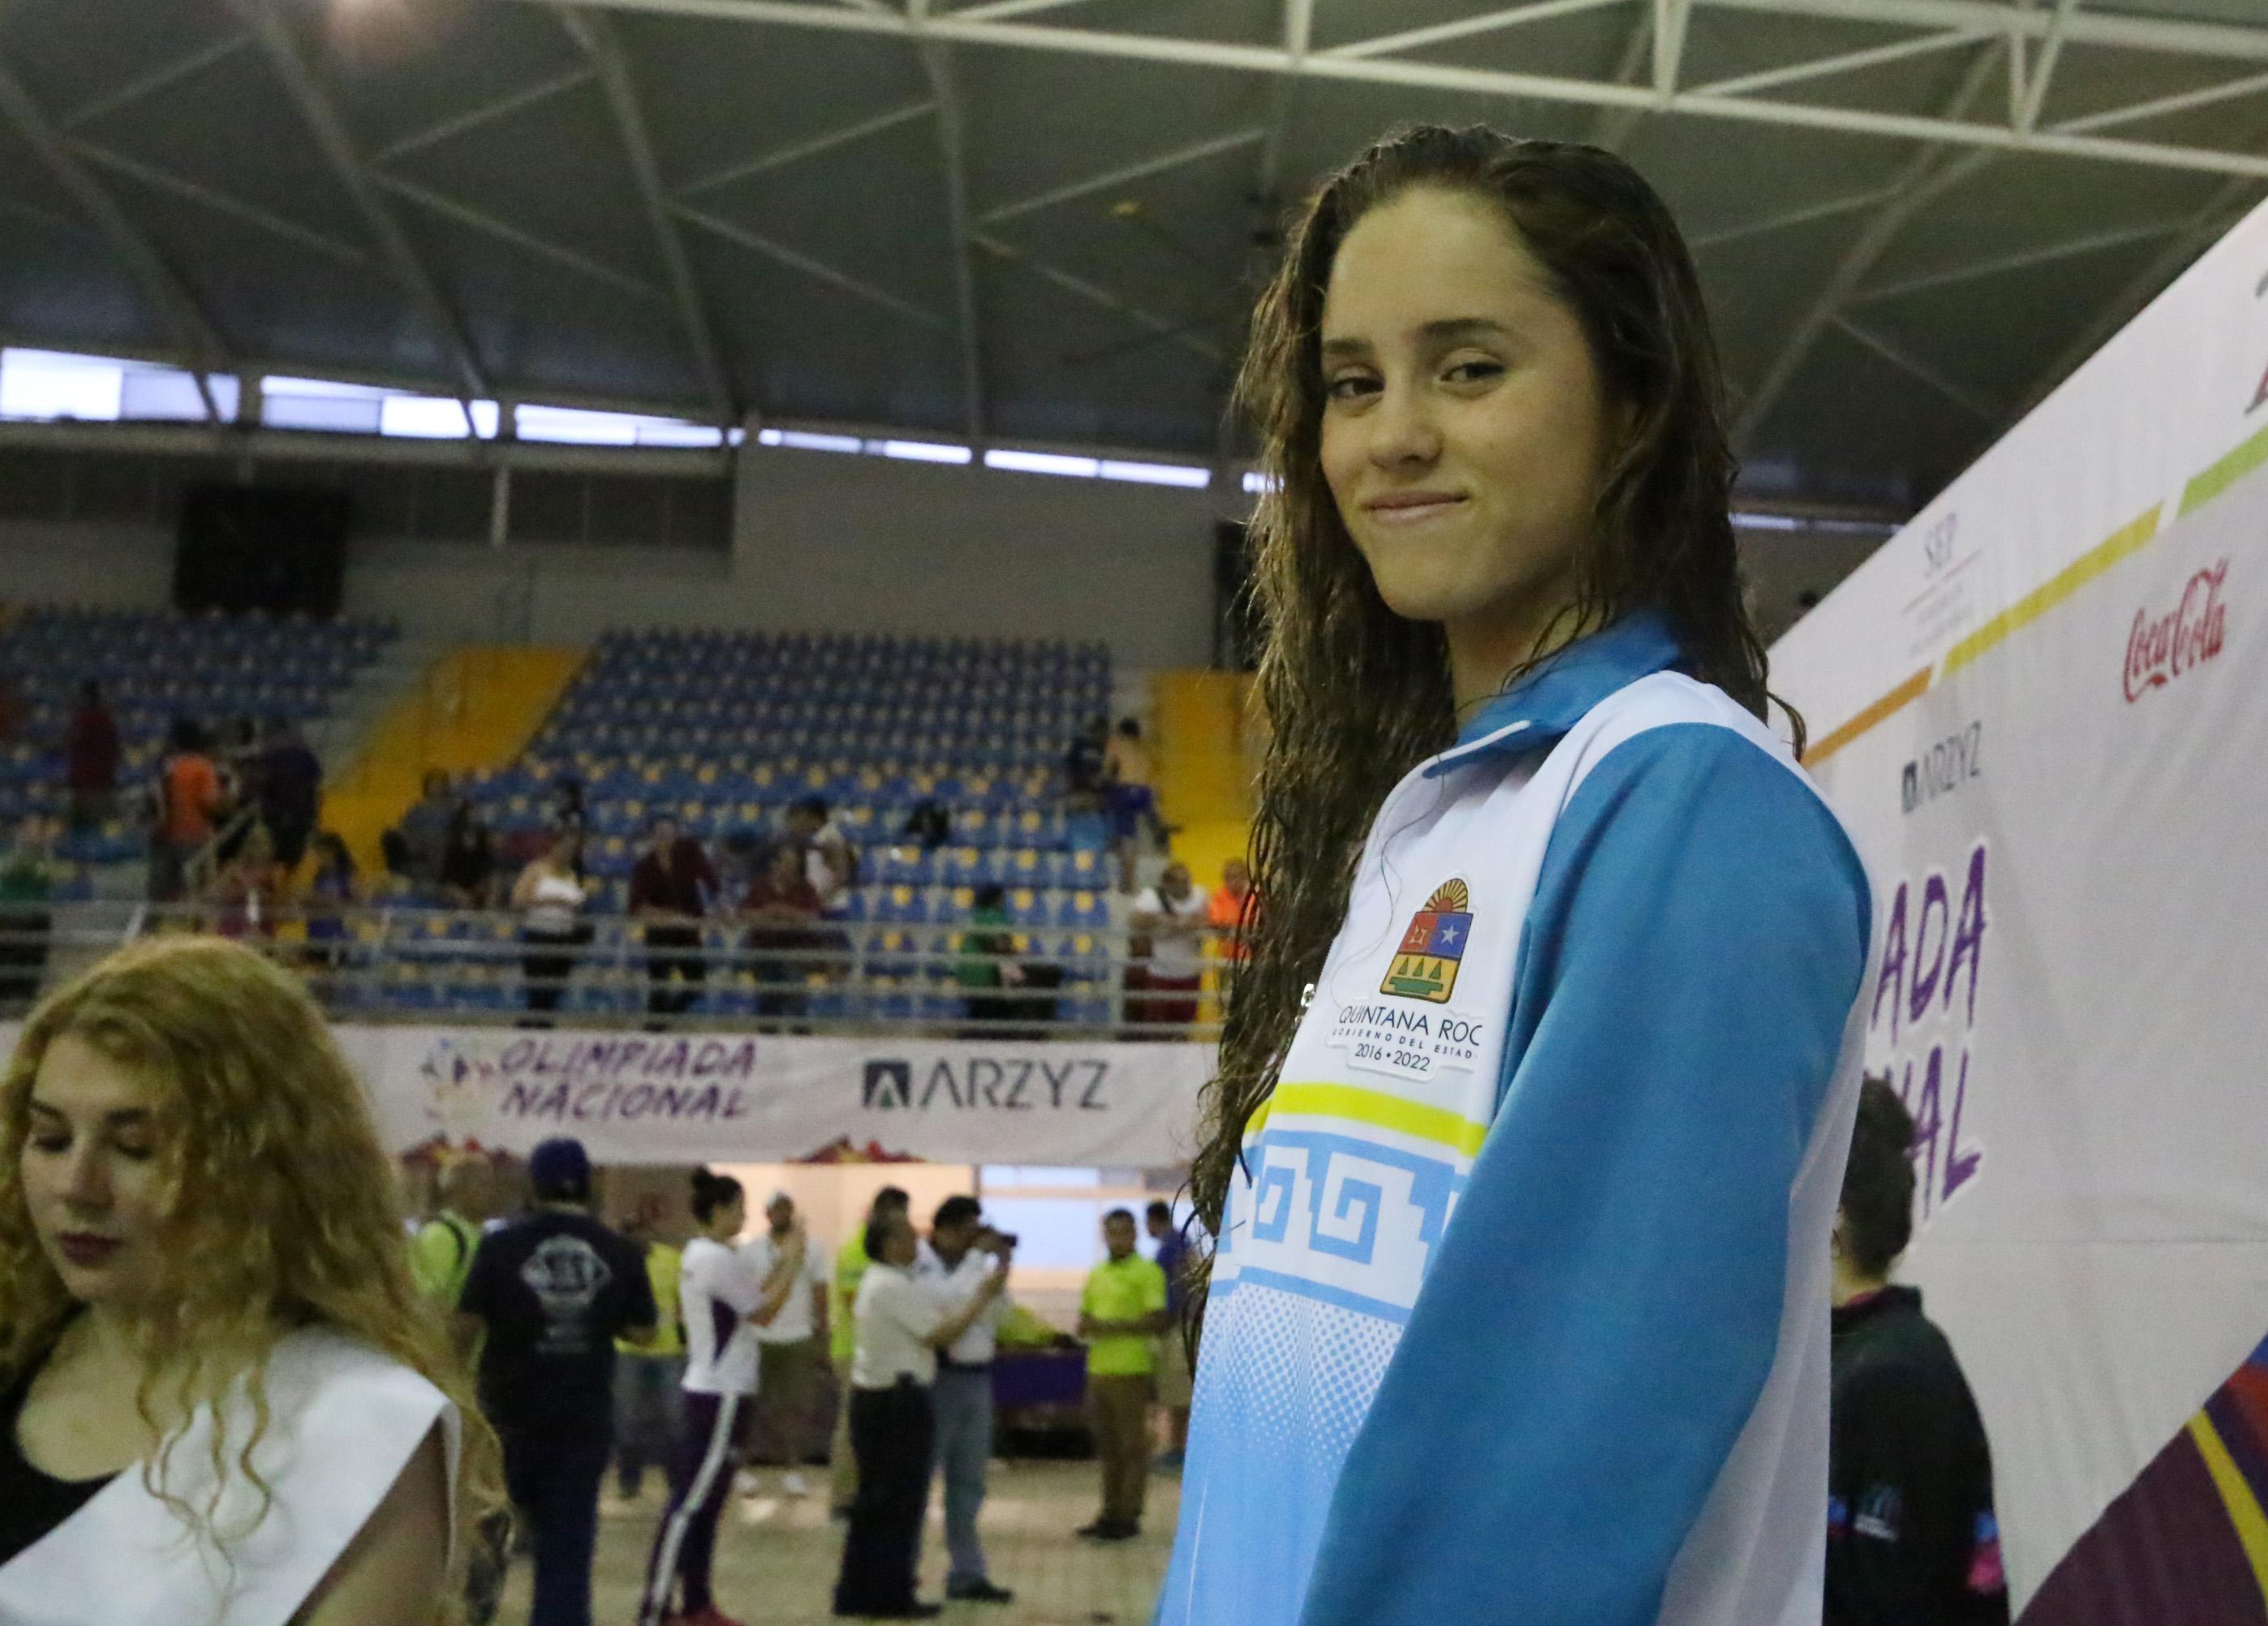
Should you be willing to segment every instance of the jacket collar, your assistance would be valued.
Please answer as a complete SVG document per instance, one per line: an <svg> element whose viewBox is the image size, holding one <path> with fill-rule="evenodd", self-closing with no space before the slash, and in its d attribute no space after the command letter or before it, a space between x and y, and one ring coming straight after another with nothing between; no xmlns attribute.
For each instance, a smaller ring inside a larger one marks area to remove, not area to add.
<svg viewBox="0 0 2268 1626"><path fill-rule="evenodd" d="M1640 610L1625 615L1600 630L1565 646L1486 704L1461 731L1456 745L1425 767L1426 777L1436 776L1492 752L1525 752L1547 747L1571 731L1582 717L1607 696L1641 678L1680 666L1684 655L1664 618L1656 610Z"/></svg>

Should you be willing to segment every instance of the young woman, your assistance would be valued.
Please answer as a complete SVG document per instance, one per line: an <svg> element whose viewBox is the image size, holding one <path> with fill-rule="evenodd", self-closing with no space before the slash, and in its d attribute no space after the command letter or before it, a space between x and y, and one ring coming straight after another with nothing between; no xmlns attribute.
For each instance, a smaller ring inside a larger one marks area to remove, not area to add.
<svg viewBox="0 0 2268 1626"><path fill-rule="evenodd" d="M366 1114L361 1091L307 996L290 975L247 949L207 938L165 938L123 949L51 996L31 1017L0 1086L0 1619L32 1626L101 1621L107 1626L387 1626L450 1620L466 1538L501 1498L495 1446L438 1317L411 1284L391 1166Z"/></svg>
<svg viewBox="0 0 2268 1626"><path fill-rule="evenodd" d="M1765 721L1765 657L1741 602L1717 366L1691 263L1665 207L1627 165L1601 151L1429 127L1387 139L1318 191L1260 305L1243 381L1276 484L1256 519L1270 637L1257 680L1273 726L1254 836L1254 884L1266 897L1230 1013L1193 1187L1217 1236L1178 1537L1160 1620L1329 1626L1516 1618L1528 1626L1790 1626L1819 1619L1827 1438L1829 1235L1855 1093L1870 894L1852 844Z"/></svg>
<svg viewBox="0 0 2268 1626"><path fill-rule="evenodd" d="M578 828L563 827L554 830L545 848L524 868L512 890L511 904L521 915L526 1005L530 1013L556 1013L575 966L577 951L592 939L591 923L578 917L588 894L578 874L582 836Z"/></svg>
<svg viewBox="0 0 2268 1626"><path fill-rule="evenodd" d="M683 1381L682 1431L670 1475L672 1495L652 1548L639 1626L737 1626L714 1606L710 1576L717 1527L734 1477L733 1460L757 1386L760 1354L753 1329L770 1323L799 1283L806 1243L799 1224L783 1247L770 1275L759 1280L734 1241L746 1224L745 1192L737 1179L698 1169L693 1176L691 1204L697 1232L682 1252L679 1299L688 1350ZM678 1609L671 1610L672 1590L681 1593Z"/></svg>

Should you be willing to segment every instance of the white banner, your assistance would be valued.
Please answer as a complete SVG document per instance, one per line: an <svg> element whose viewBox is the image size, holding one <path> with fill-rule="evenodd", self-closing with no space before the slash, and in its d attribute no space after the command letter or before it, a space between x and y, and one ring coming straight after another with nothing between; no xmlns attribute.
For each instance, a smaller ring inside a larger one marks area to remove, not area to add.
<svg viewBox="0 0 2268 1626"><path fill-rule="evenodd" d="M1869 1066L1889 1071L1918 1118L1917 1240L1905 1267L1966 1366L1991 1433L2009 1577L2027 1622L2258 1623L2268 1591L2268 1370L2249 1363L2268 1330L2268 211L2255 214L1782 641L1772 655L1774 686L1808 717L1815 774L1857 833L1874 876L1883 967L1873 999Z"/></svg>

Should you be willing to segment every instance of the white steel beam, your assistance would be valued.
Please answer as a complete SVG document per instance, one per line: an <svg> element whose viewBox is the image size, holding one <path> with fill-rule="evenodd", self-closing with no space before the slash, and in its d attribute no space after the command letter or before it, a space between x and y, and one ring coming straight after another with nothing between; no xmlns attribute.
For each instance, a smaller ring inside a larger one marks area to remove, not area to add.
<svg viewBox="0 0 2268 1626"><path fill-rule="evenodd" d="M221 39L188 55L161 65L77 107L55 121L60 131L70 132L188 77L245 48L251 42L247 36L238 34Z"/></svg>
<svg viewBox="0 0 2268 1626"><path fill-rule="evenodd" d="M1800 207L1735 226L1690 234L1687 239L1689 247L1696 252L1804 224L1853 212L1887 202L1893 194L1889 188L1879 188L1858 194Z"/></svg>
<svg viewBox="0 0 2268 1626"><path fill-rule="evenodd" d="M1695 86L1695 94L1733 96L1868 68L1915 56L1977 43L1992 36L1977 30L1948 30L1830 56L1800 62Z"/></svg>
<svg viewBox="0 0 2268 1626"><path fill-rule="evenodd" d="M401 177L382 174L375 179L382 188L423 208L580 274L654 303L667 303L668 292L641 278L524 230L481 210Z"/></svg>
<svg viewBox="0 0 2268 1626"><path fill-rule="evenodd" d="M946 17L924 24L931 36L953 42L1278 74L1616 107L1661 108L1653 88L1553 76L1390 59L1350 59L1311 54L1297 67L1280 48ZM2268 176L2268 155L2051 132L2025 133L2007 123L1884 113L1873 110L1684 92L1672 96L1668 109L1702 117L1956 144L1987 150L2014 150L2208 173ZM794 4L790 0L578 0L611 9L909 38L912 26L902 15ZM1705 0L1711 7L1801 16L1858 16L1875 7L1892 14L1872 20L1913 20L1924 26L1986 26L1991 35L2024 34L2021 13L1970 0ZM2268 28L2168 23L2176 40L2215 46L2205 53L2268 59ZM2154 18L2135 36L2156 48L2184 48L2165 43ZM2075 44L2098 13L2075 14L2067 37Z"/></svg>
<svg viewBox="0 0 2268 1626"><path fill-rule="evenodd" d="M210 423L217 426L225 422L207 375L237 370L230 349L185 283L69 147L51 121L4 63L0 63L0 118L13 127L41 164L110 240L163 324L172 331L186 357Z"/></svg>
<svg viewBox="0 0 2268 1626"><path fill-rule="evenodd" d="M2268 71L2058 121L2050 128L2055 132L2073 134L2139 121L2215 103L2251 96L2268 89Z"/></svg>
<svg viewBox="0 0 2268 1626"><path fill-rule="evenodd" d="M401 225L372 173L367 169L345 124L309 66L285 22L265 0L230 0L247 23L337 180L350 197L378 243L398 283L439 335L466 396L487 398L496 394L464 327Z"/></svg>
<svg viewBox="0 0 2268 1626"><path fill-rule="evenodd" d="M964 427L972 441L983 438L985 417L982 338L970 212L968 201L963 114L954 65L946 45L924 41L919 50L923 70L937 109L936 129L952 244L951 262L962 367ZM909 0L909 14L917 23L925 20L929 0Z"/></svg>
<svg viewBox="0 0 2268 1626"><path fill-rule="evenodd" d="M735 222L725 220L679 201L671 205L674 214L740 246L894 312L932 329L951 332L955 324L948 319L770 239Z"/></svg>
<svg viewBox="0 0 2268 1626"><path fill-rule="evenodd" d="M2111 230L1984 261L1967 263L1858 290L1852 296L1853 303L1868 303L1953 285L1998 274L2029 269L2134 243L2161 239L2179 232L2187 221L2164 221Z"/></svg>
<svg viewBox="0 0 2268 1626"><path fill-rule="evenodd" d="M1283 153L1298 101L1300 71L1309 54L1312 40L1314 0L1282 0L1281 41L1291 70L1274 77L1270 86L1270 110L1257 169L1256 192L1265 206L1271 208L1280 188Z"/></svg>
<svg viewBox="0 0 2268 1626"><path fill-rule="evenodd" d="M1009 18L1081 4L1084 0L989 0L988 4L982 4L958 11L951 14L967 20L981 20Z"/></svg>
<svg viewBox="0 0 2268 1626"><path fill-rule="evenodd" d="M737 422L741 410L721 360L712 323L687 255L675 217L671 214L640 93L609 18L601 13L585 14L563 7L556 14L593 64L634 179L697 373L718 422Z"/></svg>
<svg viewBox="0 0 2268 1626"><path fill-rule="evenodd" d="M593 82L593 70L583 67L563 71L403 136L371 155L372 164L381 165L445 141L534 104Z"/></svg>
<svg viewBox="0 0 2268 1626"><path fill-rule="evenodd" d="M1764 377L1749 394L1737 419L1732 438L1736 450L1746 446L1783 396L1821 337L1839 315L1909 220L1935 198L1982 167L1992 156L1989 151L1973 150L1948 156L1942 149L1924 146L1911 157L1889 185L1889 197L1831 272L1824 286L1800 318ZM1980 51L1947 105L1948 115L1958 119L1992 77L1999 48Z"/></svg>
<svg viewBox="0 0 2268 1626"><path fill-rule="evenodd" d="M1649 63L1655 15L1650 4L1641 4L1612 75L1612 83L1618 86L1633 85L1642 69ZM1643 115L1643 106L1638 102L1602 107L1594 117L1590 132L1590 144L1620 154L1634 133Z"/></svg>
<svg viewBox="0 0 2268 1626"><path fill-rule="evenodd" d="M1999 0L1700 0L1707 9L1786 17L1803 17L1925 28L1973 28L2041 42L2054 29L2054 17L2046 11L2014 9ZM2268 61L2268 30L2254 25L2196 21L2122 12L2080 12L2070 18L2062 35L2069 43L2173 54Z"/></svg>
<svg viewBox="0 0 2268 1626"><path fill-rule="evenodd" d="M1527 4L1388 34L1372 37L1329 48L1316 55L1342 59L1359 59L1396 55L1478 34L1500 31L1528 23L1625 4L1625 0L1531 0Z"/></svg>
<svg viewBox="0 0 2268 1626"><path fill-rule="evenodd" d="M1657 100L1666 107L1675 93L1693 0L1653 0L1653 84Z"/></svg>
<svg viewBox="0 0 2268 1626"><path fill-rule="evenodd" d="M1837 315L1832 324L1837 330L1924 383L1986 424L1997 423L2003 415L2001 409L1941 374L1882 335L1844 315Z"/></svg>
<svg viewBox="0 0 2268 1626"><path fill-rule="evenodd" d="M858 141L936 111L937 103L925 99L848 127L770 151L681 184L677 195L686 197L755 174L792 164Z"/></svg>
<svg viewBox="0 0 2268 1626"><path fill-rule="evenodd" d="M2036 63L2032 66L2016 120L2017 127L2027 133L2036 129L2051 85L2052 77L2079 0L2058 0Z"/></svg>
<svg viewBox="0 0 2268 1626"><path fill-rule="evenodd" d="M977 246L991 255L1020 265L1057 287L1129 320L1158 338L1172 342L1217 364L1225 359L1219 347L1196 336L1186 327L1122 298L1079 277L1038 259L998 239L979 232L972 239Z"/></svg>
<svg viewBox="0 0 2268 1626"><path fill-rule="evenodd" d="M1113 189L1132 181L1266 140L1268 131L1263 127L1253 127L1169 151L1007 203L986 212L978 224L990 227L1017 217L1099 192Z"/></svg>
<svg viewBox="0 0 2268 1626"><path fill-rule="evenodd" d="M370 258L363 249L222 191L139 161L85 140L72 140L69 146L80 157L155 190L164 191L350 265L367 267Z"/></svg>

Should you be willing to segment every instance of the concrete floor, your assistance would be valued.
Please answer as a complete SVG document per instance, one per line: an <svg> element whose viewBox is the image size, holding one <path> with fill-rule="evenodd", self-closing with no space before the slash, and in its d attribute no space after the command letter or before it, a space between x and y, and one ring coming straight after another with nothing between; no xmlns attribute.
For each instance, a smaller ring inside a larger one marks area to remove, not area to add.
<svg viewBox="0 0 2268 1626"><path fill-rule="evenodd" d="M994 1462L981 1526L993 1579L1018 1593L1012 1605L952 1604L942 1620L993 1626L1147 1626L1165 1570L1178 1506L1178 1481L1167 1475L1153 1475L1143 1536L1125 1543L1102 1544L1080 1540L1071 1533L1095 1515L1098 1471L1094 1462ZM812 1626L832 1620L829 1603L842 1550L842 1526L828 1519L823 1473L807 1475L817 1494L799 1499L781 1496L776 1470L760 1470L757 1496L736 1496L719 1533L715 1574L718 1608L748 1626ZM602 1514L594 1583L594 1621L600 1626L634 1626L649 1546L665 1502L658 1476L652 1477L636 1503L616 1503L610 1490ZM933 1494L923 1551L923 1597L941 1601L946 1563L939 1501ZM525 1560L515 1563L498 1626L519 1626L526 1620L530 1578Z"/></svg>

